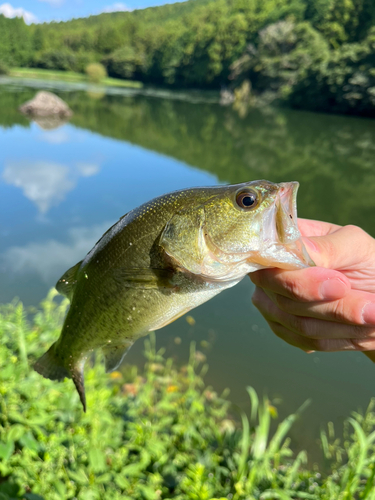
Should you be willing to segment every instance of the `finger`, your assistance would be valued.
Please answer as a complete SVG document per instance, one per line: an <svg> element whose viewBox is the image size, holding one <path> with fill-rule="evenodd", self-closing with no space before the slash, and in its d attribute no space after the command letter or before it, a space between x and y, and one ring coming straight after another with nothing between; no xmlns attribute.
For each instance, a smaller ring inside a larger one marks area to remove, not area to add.
<svg viewBox="0 0 375 500"><path fill-rule="evenodd" d="M308 236L306 237L315 236L323 236L331 233L342 227L338 225L326 222L307 219L298 218L298 226L302 236Z"/></svg>
<svg viewBox="0 0 375 500"><path fill-rule="evenodd" d="M327 321L325 320L293 315L282 311L267 295L262 289L257 288L252 299L254 304L259 310L266 320L280 324L295 334L308 339L316 341L317 345L311 349L318 350L324 350L325 341L332 339L356 339L360 341L364 339L371 339L375 340L375 327L369 326L350 325L346 324ZM322 345L319 349L319 341Z"/></svg>
<svg viewBox="0 0 375 500"><path fill-rule="evenodd" d="M318 319L354 325L370 325L375 327L375 314L372 312L375 308L375 294L353 290L344 298L337 300L318 302L298 302L279 294L264 290L267 295L280 310L286 313L293 315ZM366 311L371 311L367 315Z"/></svg>
<svg viewBox="0 0 375 500"><path fill-rule="evenodd" d="M333 300L342 298L348 294L350 290L350 283L347 277L338 271L317 267L313 267L294 271L283 270L274 268L257 271L249 274L250 278L253 282L257 286L296 301L311 302L326 300Z"/></svg>
<svg viewBox="0 0 375 500"><path fill-rule="evenodd" d="M373 255L375 244L375 240L359 227L355 226L343 226L324 236L303 237L303 241L310 256L317 266L338 270L343 269L350 269L352 265L357 265L358 262L362 262L362 266Z"/></svg>
<svg viewBox="0 0 375 500"><path fill-rule="evenodd" d="M350 350L361 351L373 351L375 348L375 339L359 341L355 339L324 339L324 341L313 339L304 338L292 332L282 325L276 322L268 321L268 323L272 331L280 338L292 346L299 348L307 352L316 351L329 352L346 351Z"/></svg>

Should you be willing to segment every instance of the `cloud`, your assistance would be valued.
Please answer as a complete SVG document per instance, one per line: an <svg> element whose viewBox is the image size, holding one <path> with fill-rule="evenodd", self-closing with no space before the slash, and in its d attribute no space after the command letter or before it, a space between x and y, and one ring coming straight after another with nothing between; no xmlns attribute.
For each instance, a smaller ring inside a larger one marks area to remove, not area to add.
<svg viewBox="0 0 375 500"><path fill-rule="evenodd" d="M131 11L132 9L126 6L126 4L119 2L118 2L103 8L100 12L104 13L121 12L127 11Z"/></svg>
<svg viewBox="0 0 375 500"><path fill-rule="evenodd" d="M31 242L24 246L15 246L10 248L0 256L0 260L5 269L8 269L15 273L34 273L40 276L42 280L50 285L56 281L66 270L82 259L98 240L102 235L113 223L113 220L90 228L81 227L71 228L68 234L68 241L63 243L53 239L37 243Z"/></svg>
<svg viewBox="0 0 375 500"><path fill-rule="evenodd" d="M52 162L38 161L32 162L26 161L20 162L11 162L5 165L3 173L3 178L6 183L13 185L23 190L23 194L38 207L40 213L45 215L52 206L56 206L64 200L68 192L72 191L75 187L79 177L87 177L95 175L99 172L100 166L96 164L78 163L72 167Z"/></svg>
<svg viewBox="0 0 375 500"><path fill-rule="evenodd" d="M28 24L39 22L36 16L32 13L20 7L21 8L14 8L11 4L7 3L4 3L0 5L0 14L2 14L7 18L22 17L27 25Z"/></svg>

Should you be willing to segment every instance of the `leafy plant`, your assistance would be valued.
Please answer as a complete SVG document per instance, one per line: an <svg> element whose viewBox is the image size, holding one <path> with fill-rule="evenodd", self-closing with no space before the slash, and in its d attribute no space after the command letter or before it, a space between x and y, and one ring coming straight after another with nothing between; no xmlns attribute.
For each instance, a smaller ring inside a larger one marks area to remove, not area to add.
<svg viewBox="0 0 375 500"><path fill-rule="evenodd" d="M86 75L88 76L89 80L95 83L99 83L107 77L107 73L105 68L102 64L98 63L90 63L90 64L86 66L85 71Z"/></svg>
<svg viewBox="0 0 375 500"><path fill-rule="evenodd" d="M9 73L9 69L7 65L2 61L0 59L0 75L7 75Z"/></svg>
<svg viewBox="0 0 375 500"><path fill-rule="evenodd" d="M53 500L75 498L85 500L94 499L157 500L166 498L199 500L306 499L373 498L375 470L375 418L373 401L365 415L355 414L347 422L343 443L339 442L332 433L322 435L323 451L332 471L324 478L318 473L307 468L307 454L302 451L294 458L289 446L288 432L304 407L279 424L275 432L271 433L271 420L277 414L267 398L260 400L253 389L247 388L252 405L250 418L241 414L242 426L232 419L228 400L204 385L203 378L207 367L192 343L189 364L179 369L163 357L163 350L156 351L154 335L145 341L146 366L141 374L135 366L127 366L121 371L106 376L100 358L86 370L89 413L83 414L71 381L58 383L46 380L30 369L30 365L57 336L68 304L64 301L57 303L54 299L56 292L52 290L39 311L33 311L31 322L27 321L27 313L20 302L2 306L0 317L0 365L0 499Z"/></svg>

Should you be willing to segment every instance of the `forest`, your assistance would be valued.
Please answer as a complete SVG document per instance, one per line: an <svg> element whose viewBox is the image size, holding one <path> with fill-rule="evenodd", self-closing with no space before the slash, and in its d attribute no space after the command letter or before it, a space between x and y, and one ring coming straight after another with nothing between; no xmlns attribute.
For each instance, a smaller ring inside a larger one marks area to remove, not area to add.
<svg viewBox="0 0 375 500"><path fill-rule="evenodd" d="M139 10L104 14L69 21L27 25L20 18L8 19L0 14L0 72L6 73L8 67L30 67L81 72L91 63L101 63L111 77L139 80L147 84L167 86L178 88L231 89L239 100L259 99L263 102L278 101L296 108L375 116L375 2L371 0L190 0L186 2Z"/></svg>

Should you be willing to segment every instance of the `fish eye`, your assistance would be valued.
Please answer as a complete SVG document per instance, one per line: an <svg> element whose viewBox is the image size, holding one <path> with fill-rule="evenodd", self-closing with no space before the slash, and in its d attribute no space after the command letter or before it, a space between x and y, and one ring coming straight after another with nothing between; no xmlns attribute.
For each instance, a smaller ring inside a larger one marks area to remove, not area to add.
<svg viewBox="0 0 375 500"><path fill-rule="evenodd" d="M257 206L258 202L258 197L257 193L251 190L245 190L247 191L242 191L236 194L236 202L239 207L243 209L252 209Z"/></svg>

